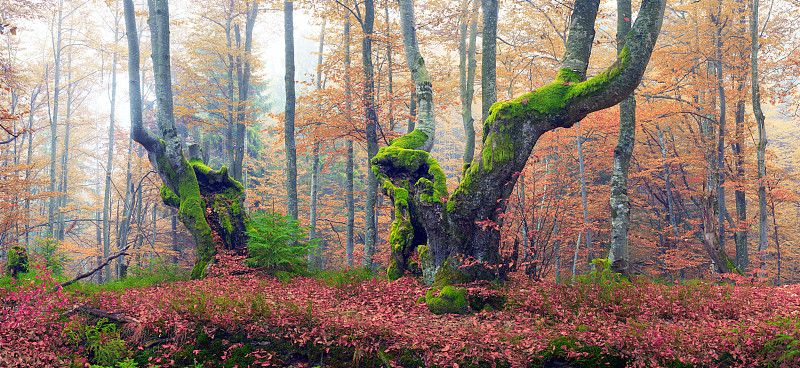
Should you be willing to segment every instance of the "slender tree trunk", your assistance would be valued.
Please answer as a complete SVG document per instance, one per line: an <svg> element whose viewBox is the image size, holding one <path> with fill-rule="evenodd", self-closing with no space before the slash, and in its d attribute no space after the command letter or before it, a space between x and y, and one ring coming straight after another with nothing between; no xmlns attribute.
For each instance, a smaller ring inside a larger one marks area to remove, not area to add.
<svg viewBox="0 0 800 368"><path fill-rule="evenodd" d="M751 42L751 61L752 105L758 128L757 162L758 172L758 190L759 212L758 245L757 249L759 260L759 268L763 273L765 266L767 241L766 216L767 218L766 205L766 182L765 151L768 143L766 135L765 124L765 118L762 111L760 101L760 90L758 72L758 51L759 47L758 36L758 16L759 0L753 0L750 28Z"/></svg>
<svg viewBox="0 0 800 368"><path fill-rule="evenodd" d="M72 67L72 52L67 53L67 79L66 92L67 96L66 105L66 109L64 123L65 128L64 133L64 148L61 163L61 176L59 188L60 195L57 206L58 210L58 214L56 238L59 242L63 241L65 234L65 217L64 208L68 200L68 184L69 172L68 168L70 140L71 117L72 111L71 107L73 98Z"/></svg>
<svg viewBox="0 0 800 368"><path fill-rule="evenodd" d="M719 243L723 252L725 252L726 234L724 219L727 212L726 204L725 185L726 178L725 159L726 117L726 111L727 111L725 90L723 78L722 53L722 26L717 24L715 56L716 60L715 65L719 103L719 110L717 154L715 177L717 185L716 189L717 193Z"/></svg>
<svg viewBox="0 0 800 368"><path fill-rule="evenodd" d="M393 80L392 46L391 30L390 28L391 22L389 16L389 11L388 7L390 2L385 3L386 30L387 40L386 47L388 90L388 108L389 130L395 131L395 122L393 114L394 103Z"/></svg>
<svg viewBox="0 0 800 368"><path fill-rule="evenodd" d="M364 18L362 24L363 39L362 44L362 59L364 78L363 104L365 109L366 123L367 157L367 166L376 155L378 150L377 131L378 118L375 104L374 85L374 73L372 59L372 42L374 22L374 0L365 0ZM368 175L365 212L365 240L363 266L372 268L376 239L376 215L377 179L372 170L366 170Z"/></svg>
<svg viewBox="0 0 800 368"><path fill-rule="evenodd" d="M354 164L353 139L346 139L347 158L346 167L346 197L347 207L346 262L348 267L353 265L355 208L354 201ZM352 126L352 96L350 74L351 63L350 56L350 16L348 12L344 28L345 61L345 91L346 95L345 102L346 118L348 127Z"/></svg>
<svg viewBox="0 0 800 368"><path fill-rule="evenodd" d="M56 192L56 169L57 163L56 159L58 150L57 131L59 106L60 84L60 70L62 42L63 0L59 2L57 26L57 38L53 47L55 57L54 64L55 73L53 93L53 108L50 120L51 133L50 152L51 159L49 192ZM58 196L49 196L48 221L48 232L47 236L53 236L54 232L56 204L58 201Z"/></svg>
<svg viewBox="0 0 800 368"><path fill-rule="evenodd" d="M461 20L459 46L460 62L459 66L460 76L460 84L462 115L462 122L464 126L465 138L465 149L463 157L463 163L465 167L462 171L466 171L466 165L471 163L474 157L475 141L475 137L474 120L472 116L472 105L474 94L474 81L476 65L475 53L476 49L477 29L477 20L472 17L477 14L478 6L478 0L472 0L475 2L471 14L469 11L469 4L471 0L464 0L463 6L462 10L465 18ZM467 32L469 28L469 44L467 47Z"/></svg>
<svg viewBox="0 0 800 368"><path fill-rule="evenodd" d="M117 250L119 251L123 249L127 244L132 212L136 200L133 193L131 164L133 152L133 142L130 138L128 142L129 146L127 158L126 181L125 188L126 186L125 198L123 202L123 212L119 230L117 234ZM125 256L123 255L116 259L117 276L119 279L123 277L122 265L125 263Z"/></svg>
<svg viewBox="0 0 800 368"><path fill-rule="evenodd" d="M310 220L309 239L313 239L317 237L316 229L317 225L317 203L318 192L320 188L320 158L319 154L320 144L316 125L312 126L314 139L312 151L312 167L311 180ZM318 59L316 81L316 90L322 91L322 67L326 19L323 17L323 22L321 27L318 54ZM319 258L322 254L321 249L317 249L316 251L312 250L308 252L308 262L313 265L315 253ZM322 114L321 107L317 106L319 113Z"/></svg>
<svg viewBox="0 0 800 368"><path fill-rule="evenodd" d="M628 232L630 225L630 204L628 194L628 171L635 141L635 114L636 104L635 97L631 93L620 105L620 123L618 143L614 151L612 175L610 187L611 223L611 243L608 260L611 265L611 271L625 275L629 275L629 245ZM621 42L628 33L631 27L631 0L617 0L618 15L617 26L618 53L621 53L625 45Z"/></svg>
<svg viewBox="0 0 800 368"><path fill-rule="evenodd" d="M590 223L588 213L587 188L586 182L583 149L583 138L582 133L580 133L577 140L580 178L581 188L581 193L583 216L583 221L586 234L587 262L588 264L592 265L593 254L592 249L592 230L590 227ZM577 242L574 263L577 259L578 253L580 246L580 233ZM575 266L573 263L573 279L575 275Z"/></svg>
<svg viewBox="0 0 800 368"><path fill-rule="evenodd" d="M489 115L490 108L497 100L496 73L496 49L498 6L498 0L481 0L481 7L483 12L482 45L482 60L481 77L482 99L482 114L481 119L484 123Z"/></svg>
<svg viewBox="0 0 800 368"><path fill-rule="evenodd" d="M116 73L117 55L115 51L113 55L112 64L111 87L111 109L109 117L108 152L106 164L105 186L104 193L103 220L103 259L109 258L110 253L110 236L111 230L109 225L110 213L110 199L112 194L111 190L113 166L114 142L115 118L116 86ZM110 280L111 270L111 266L107 264L104 268L105 281ZM118 39L117 29L115 26L115 40Z"/></svg>
<svg viewBox="0 0 800 368"><path fill-rule="evenodd" d="M297 164L295 142L295 75L294 52L293 21L293 1L288 0L284 2L285 38L285 92L286 96L284 138L285 142L286 160L286 180L287 202L287 214L293 219L298 219L297 178Z"/></svg>

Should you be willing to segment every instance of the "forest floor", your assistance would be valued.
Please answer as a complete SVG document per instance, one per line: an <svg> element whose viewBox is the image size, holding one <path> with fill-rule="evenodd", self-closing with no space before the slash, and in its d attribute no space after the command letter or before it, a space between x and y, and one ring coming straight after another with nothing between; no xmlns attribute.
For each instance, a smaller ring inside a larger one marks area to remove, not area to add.
<svg viewBox="0 0 800 368"><path fill-rule="evenodd" d="M318 367L734 367L800 367L800 285L774 286L748 285L743 277L720 284L699 281L667 285L643 281L624 282L595 275L585 276L568 285L514 278L502 284L466 284L471 306L469 314L431 314L423 300L431 288L408 276L393 282L360 270L284 280L253 274L216 277L192 281L152 275L100 287L83 284L65 291L48 292L55 283L44 268L28 279L0 285L0 367L92 366L97 367ZM483 302L500 297L505 303L499 310Z"/></svg>

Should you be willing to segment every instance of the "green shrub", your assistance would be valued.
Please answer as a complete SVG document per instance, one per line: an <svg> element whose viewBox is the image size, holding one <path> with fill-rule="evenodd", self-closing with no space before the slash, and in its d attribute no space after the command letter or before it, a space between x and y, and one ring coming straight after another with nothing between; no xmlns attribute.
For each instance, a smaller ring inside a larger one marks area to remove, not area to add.
<svg viewBox="0 0 800 368"><path fill-rule="evenodd" d="M298 221L280 213L272 212L257 212L251 214L252 226L248 231L249 238L248 245L251 257L247 259L248 266L256 268L265 268L270 271L299 272L304 272L308 265L307 258L308 252L316 246L319 239L308 239L308 228L301 227Z"/></svg>

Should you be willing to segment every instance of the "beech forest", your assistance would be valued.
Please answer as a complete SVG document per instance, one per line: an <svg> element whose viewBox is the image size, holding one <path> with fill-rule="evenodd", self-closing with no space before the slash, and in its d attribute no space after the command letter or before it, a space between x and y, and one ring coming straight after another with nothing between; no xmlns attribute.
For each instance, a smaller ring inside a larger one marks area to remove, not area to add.
<svg viewBox="0 0 800 368"><path fill-rule="evenodd" d="M0 367L204 367L799 367L800 357L800 145L800 2L791 0L0 0Z"/></svg>

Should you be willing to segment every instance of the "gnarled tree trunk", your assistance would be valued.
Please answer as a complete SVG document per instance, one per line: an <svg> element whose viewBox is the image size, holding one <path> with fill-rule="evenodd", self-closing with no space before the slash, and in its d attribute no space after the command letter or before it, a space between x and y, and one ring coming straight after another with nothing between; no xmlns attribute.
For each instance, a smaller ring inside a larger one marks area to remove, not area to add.
<svg viewBox="0 0 800 368"><path fill-rule="evenodd" d="M579 0L575 3L565 59L555 81L512 100L494 104L483 126L482 150L465 170L463 179L452 195L448 194L444 175L436 160L423 150L432 136L420 127L408 135L394 140L390 146L383 148L372 161L372 169L381 181L383 189L392 197L396 208L407 210L407 217L402 219L399 212L391 236L394 256L399 240L403 240L402 248L410 248L418 253L425 283L454 283L480 279L503 278L505 271L499 251L501 216L507 200L539 137L547 131L560 127L570 127L588 114L618 104L638 86L648 62L661 26L665 4L664 0L644 0L637 20L625 39L625 46L615 62L598 76L585 80L592 41L591 35L600 0ZM411 262L395 262L392 274L397 275L413 270ZM418 98L420 82L415 78ZM408 36L404 26L404 39ZM409 40L404 40L408 48Z"/></svg>
<svg viewBox="0 0 800 368"><path fill-rule="evenodd" d="M204 165L200 159L187 160L182 149L182 144L175 128L172 103L169 44L169 20L167 0L148 0L150 15L149 24L151 32L153 51L152 55L156 85L157 109L157 123L161 138L143 128L139 71L139 48L132 0L124 0L124 10L129 50L129 63L131 126L131 137L147 150L149 159L163 181L161 196L165 204L177 208L179 218L194 237L197 260L192 271L192 278L202 277L208 264L213 261L218 249L232 250L241 253L246 253L246 228L248 219L242 208L244 198L243 187L229 176L226 168L215 171Z"/></svg>

